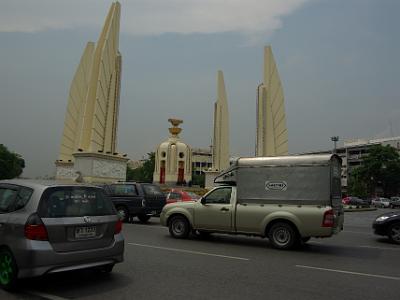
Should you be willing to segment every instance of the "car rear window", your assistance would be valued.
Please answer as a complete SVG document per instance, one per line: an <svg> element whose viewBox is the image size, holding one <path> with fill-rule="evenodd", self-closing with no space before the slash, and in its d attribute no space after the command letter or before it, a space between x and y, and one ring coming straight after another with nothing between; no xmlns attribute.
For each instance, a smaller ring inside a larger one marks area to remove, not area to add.
<svg viewBox="0 0 400 300"><path fill-rule="evenodd" d="M29 188L16 186L14 187L0 187L0 213L12 212L20 209L24 207L28 202L31 197L33 190Z"/></svg>
<svg viewBox="0 0 400 300"><path fill-rule="evenodd" d="M83 187L58 187L56 188L50 188L46 190L42 197L39 208L39 216L47 218L75 217L90 216L98 216L111 215L115 214L115 210L111 201L105 194L102 189Z"/></svg>
<svg viewBox="0 0 400 300"><path fill-rule="evenodd" d="M135 185L131 184L116 184L114 185L110 185L109 188L111 192L111 194L116 195L134 196L138 195L137 190Z"/></svg>

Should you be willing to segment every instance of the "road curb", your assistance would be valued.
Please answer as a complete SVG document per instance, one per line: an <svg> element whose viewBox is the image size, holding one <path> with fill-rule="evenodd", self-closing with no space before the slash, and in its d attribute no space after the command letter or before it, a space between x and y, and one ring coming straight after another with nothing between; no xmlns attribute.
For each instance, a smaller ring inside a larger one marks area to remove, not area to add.
<svg viewBox="0 0 400 300"><path fill-rule="evenodd" d="M346 206L345 208L344 206L344 211L347 212L355 212L370 211L374 211L378 209L376 208L371 207L365 208L358 208L354 206Z"/></svg>

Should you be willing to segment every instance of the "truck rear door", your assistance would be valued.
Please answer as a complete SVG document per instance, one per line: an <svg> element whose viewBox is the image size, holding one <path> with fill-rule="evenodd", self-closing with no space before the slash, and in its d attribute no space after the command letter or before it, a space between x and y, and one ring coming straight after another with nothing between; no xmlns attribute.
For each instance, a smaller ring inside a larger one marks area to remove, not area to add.
<svg viewBox="0 0 400 300"><path fill-rule="evenodd" d="M166 202L166 196L161 190L159 186L152 184L141 184L143 190L145 202L146 210L146 212L153 215L157 215L161 213L162 208L165 206Z"/></svg>

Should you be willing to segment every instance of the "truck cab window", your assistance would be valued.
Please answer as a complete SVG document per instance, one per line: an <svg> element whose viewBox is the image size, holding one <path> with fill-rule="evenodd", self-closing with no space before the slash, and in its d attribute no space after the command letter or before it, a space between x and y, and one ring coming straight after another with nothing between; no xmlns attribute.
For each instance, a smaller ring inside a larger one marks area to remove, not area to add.
<svg viewBox="0 0 400 300"><path fill-rule="evenodd" d="M205 199L205 203L210 204L228 204L230 203L231 195L231 191L232 191L231 187L225 187L227 188L222 188L214 190L213 192L207 195Z"/></svg>

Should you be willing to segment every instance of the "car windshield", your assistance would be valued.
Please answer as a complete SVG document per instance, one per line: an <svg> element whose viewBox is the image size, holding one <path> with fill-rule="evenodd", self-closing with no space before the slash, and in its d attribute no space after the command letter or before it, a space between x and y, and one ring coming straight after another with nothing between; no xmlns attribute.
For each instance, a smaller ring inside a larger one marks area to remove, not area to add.
<svg viewBox="0 0 400 300"><path fill-rule="evenodd" d="M66 217L99 216L116 214L111 201L101 189L86 187L60 187L58 188L51 188L45 191L39 206L39 213L41 217L53 218Z"/></svg>

